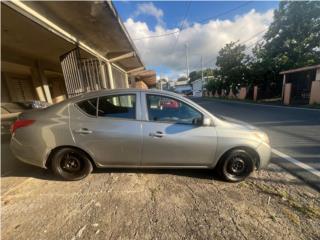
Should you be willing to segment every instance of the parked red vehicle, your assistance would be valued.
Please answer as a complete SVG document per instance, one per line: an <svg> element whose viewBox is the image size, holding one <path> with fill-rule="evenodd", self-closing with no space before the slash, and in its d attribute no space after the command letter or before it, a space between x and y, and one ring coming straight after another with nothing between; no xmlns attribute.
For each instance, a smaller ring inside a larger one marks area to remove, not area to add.
<svg viewBox="0 0 320 240"><path fill-rule="evenodd" d="M175 109L179 108L179 103L177 101L173 100L162 100L160 103L160 107L170 109Z"/></svg>

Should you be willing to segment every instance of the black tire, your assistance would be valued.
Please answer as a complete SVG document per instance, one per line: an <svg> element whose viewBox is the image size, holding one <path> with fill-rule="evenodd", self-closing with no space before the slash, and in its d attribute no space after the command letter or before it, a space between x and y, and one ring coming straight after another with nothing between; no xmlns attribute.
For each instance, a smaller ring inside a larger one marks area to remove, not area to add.
<svg viewBox="0 0 320 240"><path fill-rule="evenodd" d="M254 171L255 163L254 159L246 150L240 149L234 149L229 152L223 157L219 163L218 168L219 174L226 180L230 182L237 182L242 181L247 177Z"/></svg>
<svg viewBox="0 0 320 240"><path fill-rule="evenodd" d="M90 160L87 155L83 152L77 149L71 148L66 147L58 150L55 152L51 160L51 168L55 175L62 178L66 180L80 180L84 178L89 175L93 171L93 167Z"/></svg>

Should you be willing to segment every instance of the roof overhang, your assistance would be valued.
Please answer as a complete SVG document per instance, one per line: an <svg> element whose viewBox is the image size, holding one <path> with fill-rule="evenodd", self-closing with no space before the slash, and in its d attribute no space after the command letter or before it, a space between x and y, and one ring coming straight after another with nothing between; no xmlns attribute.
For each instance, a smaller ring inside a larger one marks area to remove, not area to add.
<svg viewBox="0 0 320 240"><path fill-rule="evenodd" d="M320 64L318 65L311 66L299 68L287 70L288 71L283 71L279 73L280 75L285 74L293 73L298 72L306 71L320 68Z"/></svg>
<svg viewBox="0 0 320 240"><path fill-rule="evenodd" d="M138 81L142 81L149 87L155 86L156 84L156 72L152 70L146 70L142 71L139 71L135 73L132 74L135 78Z"/></svg>
<svg viewBox="0 0 320 240"><path fill-rule="evenodd" d="M49 33L53 33L60 38L69 42L72 46L77 45L84 51L102 60L109 61L111 58L115 64L126 71L129 71L144 66L131 39L121 21L111 1L81 1L77 2L73 1L27 1L23 2L16 0L1 2L6 5L28 18L28 20L39 25ZM6 25L10 25L12 21L2 18ZM22 25L35 25L30 23L25 24L26 20L23 20ZM11 24L17 23L15 27L19 27L17 21ZM47 41L43 41L42 45L47 44ZM23 30L19 37L23 36Z"/></svg>

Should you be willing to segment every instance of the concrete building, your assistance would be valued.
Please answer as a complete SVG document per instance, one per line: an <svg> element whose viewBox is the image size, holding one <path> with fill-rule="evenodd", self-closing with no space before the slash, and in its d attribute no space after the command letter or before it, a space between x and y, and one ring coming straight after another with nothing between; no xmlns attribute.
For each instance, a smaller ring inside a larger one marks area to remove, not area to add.
<svg viewBox="0 0 320 240"><path fill-rule="evenodd" d="M192 85L192 90L193 96L200 97L204 96L203 95L203 93L205 86L205 80L199 79L196 80L191 83Z"/></svg>
<svg viewBox="0 0 320 240"><path fill-rule="evenodd" d="M188 94L192 92L192 85L188 82L190 81L187 80L183 81L176 81L175 84L174 91L178 93Z"/></svg>
<svg viewBox="0 0 320 240"><path fill-rule="evenodd" d="M146 71L137 51L118 15L111 1L96 2L92 1L83 2L35 1L13 1L1 1L1 102L36 100L46 101L50 103L58 102L66 98L81 94L85 92L104 89L135 87L146 87L154 85L156 77L154 71Z"/></svg>
<svg viewBox="0 0 320 240"><path fill-rule="evenodd" d="M205 76L204 75L203 80L200 78L196 80L191 83L192 85L192 90L193 96L202 97L206 91L206 86L209 80L215 79L212 77L214 76Z"/></svg>
<svg viewBox="0 0 320 240"><path fill-rule="evenodd" d="M281 75L283 75L283 80L282 97L284 104L288 105L289 104L312 104L316 103L320 104L320 65L313 65L315 66L301 67L303 68L292 69L285 71L280 72Z"/></svg>
<svg viewBox="0 0 320 240"><path fill-rule="evenodd" d="M175 81L165 78L161 78L163 79L159 79L156 84L156 88L159 89L165 90L168 91L174 91Z"/></svg>

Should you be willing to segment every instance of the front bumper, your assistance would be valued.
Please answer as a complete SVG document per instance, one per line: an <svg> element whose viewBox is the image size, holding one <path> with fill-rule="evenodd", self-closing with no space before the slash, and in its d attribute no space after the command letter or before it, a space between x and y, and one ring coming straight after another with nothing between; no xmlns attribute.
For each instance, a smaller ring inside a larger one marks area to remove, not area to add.
<svg viewBox="0 0 320 240"><path fill-rule="evenodd" d="M265 143L261 143L256 149L257 152L259 156L260 161L258 167L258 169L263 169L267 167L270 161L271 157L271 148L269 144Z"/></svg>

